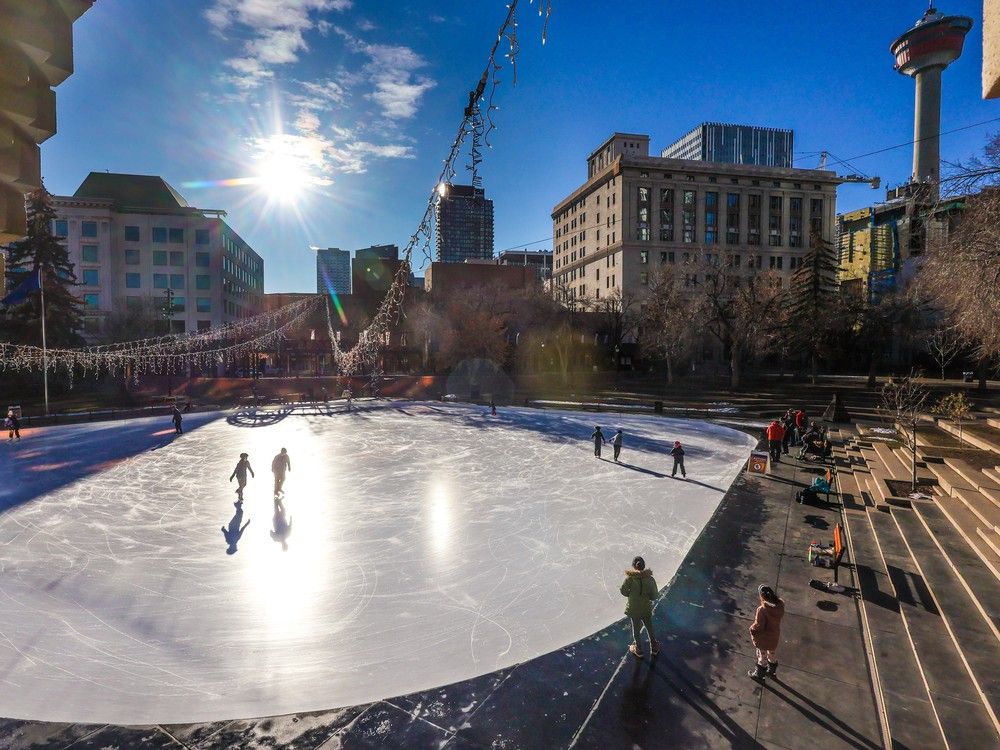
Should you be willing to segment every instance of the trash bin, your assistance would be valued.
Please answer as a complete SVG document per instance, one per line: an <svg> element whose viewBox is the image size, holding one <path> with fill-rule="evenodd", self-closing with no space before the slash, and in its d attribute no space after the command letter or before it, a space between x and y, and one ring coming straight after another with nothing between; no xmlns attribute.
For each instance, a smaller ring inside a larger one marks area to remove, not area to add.
<svg viewBox="0 0 1000 750"><path fill-rule="evenodd" d="M963 381L966 383L970 383L974 382L974 371L963 371L962 376L963 374Z"/></svg>

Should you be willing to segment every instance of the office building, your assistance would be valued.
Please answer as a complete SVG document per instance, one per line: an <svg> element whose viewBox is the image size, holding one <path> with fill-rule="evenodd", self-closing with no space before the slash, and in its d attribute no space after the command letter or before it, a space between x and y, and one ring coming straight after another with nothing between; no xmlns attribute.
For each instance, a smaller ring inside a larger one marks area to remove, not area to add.
<svg viewBox="0 0 1000 750"><path fill-rule="evenodd" d="M436 254L438 262L459 263L475 259L490 259L494 258L493 237L493 202L485 197L484 189L463 185L445 185L440 192L435 211L436 229Z"/></svg>
<svg viewBox="0 0 1000 750"><path fill-rule="evenodd" d="M386 295L403 263L389 251L383 253L371 252L372 248L356 251L355 257L352 261L352 276L351 280L352 294L355 298L369 305L380 302ZM395 248L395 246L380 246L384 248ZM409 281L409 276L407 276L407 286Z"/></svg>
<svg viewBox="0 0 1000 750"><path fill-rule="evenodd" d="M455 263L433 262L425 271L425 291L439 297L450 294L461 289L471 289L479 287L495 286L510 290L529 289L538 284L535 268L523 265L509 266L499 265L493 262L483 260L463 263Z"/></svg>
<svg viewBox="0 0 1000 750"><path fill-rule="evenodd" d="M54 235L64 238L79 285L77 289L85 306L85 334L99 334L102 318L113 312L141 307L143 300L163 300L165 310L166 290L173 291L173 309L168 327L175 332L209 329L256 314L262 309L263 285L263 259L224 221L225 212L193 207L161 177L91 172L73 196L53 196Z"/></svg>
<svg viewBox="0 0 1000 750"><path fill-rule="evenodd" d="M718 254L739 266L774 270L788 278L801 263L813 233L832 243L835 224L836 189L842 180L832 171L772 167L648 156L649 136L615 133L588 157L588 180L553 208L554 261L552 290L559 300L573 307L617 292L640 297L657 269L676 265L682 273L683 263Z"/></svg>
<svg viewBox="0 0 1000 750"><path fill-rule="evenodd" d="M26 234L25 194L41 187L40 144L56 133L56 98L53 89L73 73L73 23L91 7L93 0L4 0L0 5L0 245L16 242Z"/></svg>
<svg viewBox="0 0 1000 750"><path fill-rule="evenodd" d="M728 164L744 164L788 168L793 168L793 130L747 125L706 122L697 126L678 140L661 151L661 158L687 159Z"/></svg>
<svg viewBox="0 0 1000 750"><path fill-rule="evenodd" d="M328 294L333 293L339 296L350 294L351 290L351 261L350 252L336 248L316 248L316 289L318 294Z"/></svg>
<svg viewBox="0 0 1000 750"><path fill-rule="evenodd" d="M498 265L509 266L526 266L534 269L538 280L543 282L552 277L552 252L547 250L530 251L526 250L505 250L499 254L497 261Z"/></svg>
<svg viewBox="0 0 1000 750"><path fill-rule="evenodd" d="M355 258L368 260L374 258L385 260L399 260L399 249L397 245L390 244L384 245L375 245L359 249L355 251Z"/></svg>

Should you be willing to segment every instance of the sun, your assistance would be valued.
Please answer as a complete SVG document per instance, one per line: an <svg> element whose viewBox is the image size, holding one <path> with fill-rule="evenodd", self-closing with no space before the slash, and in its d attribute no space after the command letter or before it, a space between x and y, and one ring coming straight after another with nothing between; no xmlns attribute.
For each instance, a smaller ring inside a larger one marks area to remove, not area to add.
<svg viewBox="0 0 1000 750"><path fill-rule="evenodd" d="M308 138L284 134L277 134L257 141L255 180L261 192L271 200L283 203L293 203L303 198L308 191L331 183L318 174L322 166L322 158Z"/></svg>

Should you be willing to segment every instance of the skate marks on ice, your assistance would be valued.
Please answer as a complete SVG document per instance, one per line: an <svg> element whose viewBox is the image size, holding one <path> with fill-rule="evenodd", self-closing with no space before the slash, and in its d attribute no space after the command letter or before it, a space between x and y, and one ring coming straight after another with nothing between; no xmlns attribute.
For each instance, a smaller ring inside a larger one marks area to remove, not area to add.
<svg viewBox="0 0 1000 750"><path fill-rule="evenodd" d="M156 451L143 451L94 473L69 478L0 516L0 715L16 718L133 724L194 722L328 709L424 690L504 668L571 643L621 618L621 571L639 553L666 583L722 497L715 489L663 478L674 438L685 443L688 472L713 488L730 485L754 440L741 433L703 423L661 418L501 408L497 417L483 416L483 408L406 402L344 413L288 417L264 429L242 429L219 417ZM589 435L597 423L625 431L622 460L637 470L595 459ZM274 504L268 461L285 446L293 463L279 504ZM239 452L248 452L254 471L240 508L229 477ZM102 439L116 442L113 427Z"/></svg>

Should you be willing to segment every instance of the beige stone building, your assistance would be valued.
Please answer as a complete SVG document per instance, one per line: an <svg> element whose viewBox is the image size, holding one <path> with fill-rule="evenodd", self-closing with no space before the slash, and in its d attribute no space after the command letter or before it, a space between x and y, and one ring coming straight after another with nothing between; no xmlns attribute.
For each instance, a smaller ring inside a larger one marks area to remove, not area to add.
<svg viewBox="0 0 1000 750"><path fill-rule="evenodd" d="M604 298L616 291L639 298L655 270L706 254L730 255L737 265L776 270L788 278L803 260L814 228L824 240L833 242L836 225L836 188L842 181L833 171L786 168L650 157L648 135L615 133L588 156L588 181L556 205L552 212L554 243L553 292L568 305Z"/></svg>

